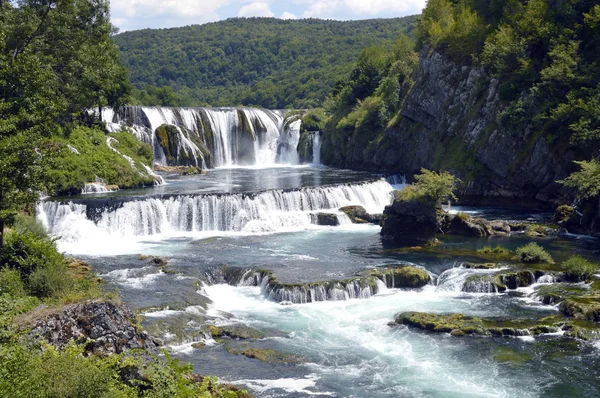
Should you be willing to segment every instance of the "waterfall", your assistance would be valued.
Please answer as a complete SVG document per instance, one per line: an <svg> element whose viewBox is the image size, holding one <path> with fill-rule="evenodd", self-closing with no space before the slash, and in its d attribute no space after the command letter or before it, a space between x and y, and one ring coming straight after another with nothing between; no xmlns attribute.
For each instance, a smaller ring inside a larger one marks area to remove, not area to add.
<svg viewBox="0 0 600 398"><path fill-rule="evenodd" d="M494 278L499 269L486 270L476 269L471 269L460 267L455 267L445 271L438 277L436 290L441 291L479 293L494 293L498 292L497 286L494 282Z"/></svg>
<svg viewBox="0 0 600 398"><path fill-rule="evenodd" d="M87 183L86 185L85 183L83 190L82 189L82 194L103 193L107 193L112 191L108 189L107 189L105 185L100 183Z"/></svg>
<svg viewBox="0 0 600 398"><path fill-rule="evenodd" d="M320 165L321 164L320 155L322 143L321 140L320 133L321 132L317 131L312 133L312 139L313 157L313 161L312 163L316 165Z"/></svg>
<svg viewBox="0 0 600 398"><path fill-rule="evenodd" d="M276 190L253 194L180 195L167 197L122 198L108 202L104 200L84 200L67 202L45 201L38 204L38 217L52 234L77 240L84 239L94 239L94 234L109 235L117 239L121 237L134 237L187 232L220 231L232 231L249 233L300 230L314 225L312 213L324 210L335 211L341 207L349 205L360 205L373 213L380 213L390 202L391 186L384 180L365 183L307 188L289 191Z"/></svg>
<svg viewBox="0 0 600 398"><path fill-rule="evenodd" d="M116 111L106 107L102 113L102 119L109 131L125 130L134 135L138 140L150 144L154 151L155 163L163 165L201 165L209 167L246 166L267 166L277 164L298 164L297 147L300 135L301 120L286 121L287 112L283 111L247 108L177 108L128 106ZM157 129L164 124L175 128L160 133L160 138Z"/></svg>

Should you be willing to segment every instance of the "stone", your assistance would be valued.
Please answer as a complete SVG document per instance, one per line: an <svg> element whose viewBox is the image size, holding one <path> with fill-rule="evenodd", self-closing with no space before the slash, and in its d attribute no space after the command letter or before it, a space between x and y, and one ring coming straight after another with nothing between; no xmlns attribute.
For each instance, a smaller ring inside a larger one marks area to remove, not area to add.
<svg viewBox="0 0 600 398"><path fill-rule="evenodd" d="M159 346L145 331L140 331L133 321L133 314L125 307L110 301L95 300L66 306L60 310L37 321L31 331L30 336L45 339L49 344L58 349L63 348L73 340L78 344L86 344L86 351L101 355L107 355L116 354L133 349L140 349L153 350Z"/></svg>
<svg viewBox="0 0 600 398"><path fill-rule="evenodd" d="M339 224L339 220L336 214L328 213L318 213L317 216L317 221L318 225L325 226L338 226Z"/></svg>
<svg viewBox="0 0 600 398"><path fill-rule="evenodd" d="M360 206L347 206L339 209L339 211L344 213L350 218L353 223L360 223L358 224L366 223L370 223L379 225L383 216L384 215L377 214L373 215L368 213L364 207Z"/></svg>
<svg viewBox="0 0 600 398"><path fill-rule="evenodd" d="M525 336L546 333L558 332L567 323L564 320L551 317L545 318L538 321L487 319L466 316L462 314L440 314L420 312L404 312L395 316L395 323L399 325L405 325L419 329L439 333L450 333L452 336L459 337L470 335L489 336Z"/></svg>
<svg viewBox="0 0 600 398"><path fill-rule="evenodd" d="M383 218L381 222L382 228L381 234L384 239L405 239L421 241L427 241L433 239L438 228L438 223L435 205L416 201L400 201L396 200L391 206L387 206L384 211Z"/></svg>

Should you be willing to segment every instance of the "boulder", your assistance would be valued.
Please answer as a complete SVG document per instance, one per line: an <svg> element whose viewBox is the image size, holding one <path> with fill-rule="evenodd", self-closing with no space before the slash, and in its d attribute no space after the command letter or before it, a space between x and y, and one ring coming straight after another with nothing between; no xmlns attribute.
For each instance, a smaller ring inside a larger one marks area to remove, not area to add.
<svg viewBox="0 0 600 398"><path fill-rule="evenodd" d="M79 344L86 344L86 350L100 355L118 354L131 349L144 349L151 350L157 348L158 344L145 332L138 329L133 322L133 314L125 307L110 301L95 300L66 306L59 311L37 321L32 329L31 336L44 339L55 348L60 349L69 344L72 340Z"/></svg>
<svg viewBox="0 0 600 398"><path fill-rule="evenodd" d="M339 209L339 211L344 213L350 218L353 223L371 223L379 225L382 219L382 215L378 214L373 215L368 213L364 207L360 206L347 206Z"/></svg>
<svg viewBox="0 0 600 398"><path fill-rule="evenodd" d="M420 288L427 285L432 280L429 274L425 269L409 266L394 268L388 268L381 270L372 271L371 275L376 277L384 282L388 288Z"/></svg>
<svg viewBox="0 0 600 398"><path fill-rule="evenodd" d="M383 218L381 222L382 228L381 234L384 239L391 239L398 240L402 239L417 240L428 240L433 239L438 228L438 223L435 205L416 201L400 201L396 200L391 206L387 206L384 211Z"/></svg>
<svg viewBox="0 0 600 398"><path fill-rule="evenodd" d="M481 237L492 236L505 236L511 234L511 228L508 222L500 220L491 221L481 218L474 218L464 214L459 214L457 215L447 215L442 219L441 228L444 233L452 235Z"/></svg>
<svg viewBox="0 0 600 398"><path fill-rule="evenodd" d="M318 213L317 216L317 224L323 226L337 226L340 224L338 218L336 214L328 213Z"/></svg>

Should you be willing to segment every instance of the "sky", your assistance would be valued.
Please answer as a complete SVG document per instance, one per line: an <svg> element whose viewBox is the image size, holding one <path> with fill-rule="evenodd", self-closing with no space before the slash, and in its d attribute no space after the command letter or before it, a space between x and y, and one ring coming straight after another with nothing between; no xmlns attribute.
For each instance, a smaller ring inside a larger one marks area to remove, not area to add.
<svg viewBox="0 0 600 398"><path fill-rule="evenodd" d="M366 19L373 18L388 18L419 14L425 5L427 0L267 0L111 0L112 23L122 31L136 30L147 28L163 28L176 27L217 21L233 17L273 17L287 19L314 18L344 20Z"/></svg>

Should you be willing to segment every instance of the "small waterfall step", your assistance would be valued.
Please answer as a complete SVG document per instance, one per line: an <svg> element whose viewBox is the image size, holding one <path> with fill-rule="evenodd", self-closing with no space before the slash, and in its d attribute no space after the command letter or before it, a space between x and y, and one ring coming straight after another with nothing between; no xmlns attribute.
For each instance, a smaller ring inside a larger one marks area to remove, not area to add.
<svg viewBox="0 0 600 398"><path fill-rule="evenodd" d="M119 237L132 237L185 232L226 231L251 233L301 230L316 224L315 214L324 211L334 211L348 205L359 205L374 213L379 212L391 201L391 187L385 180L377 180L368 182L317 187L308 187L285 191L274 190L257 193L190 195L185 194L168 196L140 197L116 197L97 199L81 199L65 202L48 200L39 203L37 210L38 217L51 233L60 236L73 236L73 227L82 227L81 240L87 233L92 240L94 232Z"/></svg>
<svg viewBox="0 0 600 398"><path fill-rule="evenodd" d="M224 283L236 286L260 286L263 296L269 300L286 304L304 304L323 301L337 301L353 299L367 299L390 288L422 288L431 282L431 276L427 271L421 268L409 266L397 266L366 271L361 275L344 280L337 280L302 283L281 283L271 270L261 269L245 269L234 267L222 267L207 275L208 282L212 284Z"/></svg>

